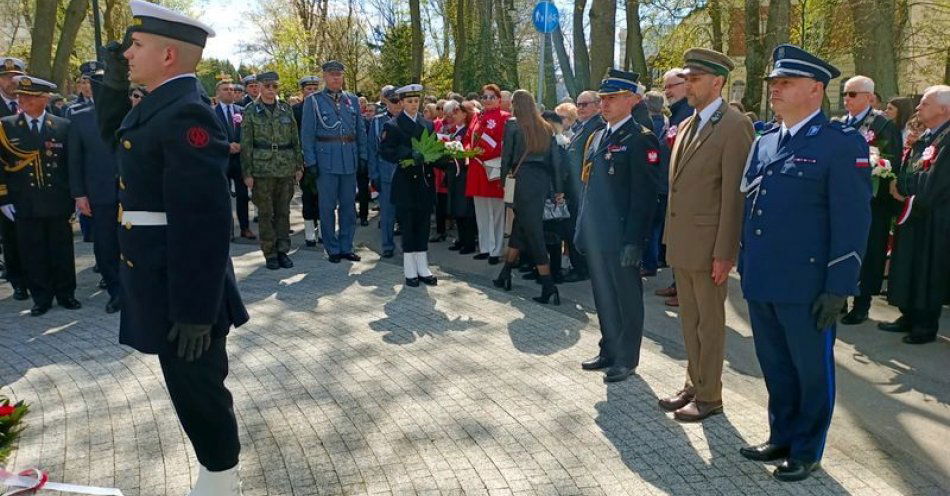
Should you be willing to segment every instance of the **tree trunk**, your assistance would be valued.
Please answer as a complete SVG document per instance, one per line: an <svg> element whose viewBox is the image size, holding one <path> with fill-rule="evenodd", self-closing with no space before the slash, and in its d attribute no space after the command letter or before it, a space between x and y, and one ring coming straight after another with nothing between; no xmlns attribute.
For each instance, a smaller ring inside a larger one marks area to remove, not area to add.
<svg viewBox="0 0 950 496"><path fill-rule="evenodd" d="M616 0L593 0L589 14L591 33L590 56L590 77L595 80L601 79L609 68L613 66L614 60L616 13Z"/></svg>
<svg viewBox="0 0 950 496"><path fill-rule="evenodd" d="M896 6L894 0L849 0L852 12L855 33L853 49L855 72L869 77L875 81L875 88L884 100L899 93L897 72L897 61L893 26Z"/></svg>
<svg viewBox="0 0 950 496"><path fill-rule="evenodd" d="M550 34L542 35L546 40L543 52L545 61L544 84L545 85L543 102L547 110L553 110L558 101L557 93L556 77L554 67L553 46L553 41Z"/></svg>
<svg viewBox="0 0 950 496"><path fill-rule="evenodd" d="M724 52L723 47L722 13L722 8L720 0L709 0L708 7L710 17L712 26L712 48L717 51Z"/></svg>
<svg viewBox="0 0 950 496"><path fill-rule="evenodd" d="M570 59L565 47L562 29L559 23L552 36L552 43L557 56L558 64L562 74L566 88L571 97L576 99L579 93L575 76L570 64Z"/></svg>
<svg viewBox="0 0 950 496"><path fill-rule="evenodd" d="M579 91L591 89L591 83L590 60L584 27L584 20L583 15L587 4L587 0L575 0L572 23L573 25L572 34L574 61L574 71L577 87Z"/></svg>
<svg viewBox="0 0 950 496"><path fill-rule="evenodd" d="M764 36L763 57L769 57L777 45L789 42L789 28L791 8L791 4L790 0L771 0L769 3L765 38Z"/></svg>
<svg viewBox="0 0 950 496"><path fill-rule="evenodd" d="M411 49L412 53L411 78L413 83L417 83L421 82L423 69L424 45L420 5L420 0L409 0L410 19L412 30L412 44Z"/></svg>
<svg viewBox="0 0 950 496"><path fill-rule="evenodd" d="M514 9L513 0L495 0L495 18L498 34L498 38L500 46L500 54L503 62L502 67L504 76L503 80L503 84L510 88L515 88L519 87L518 63L518 52L514 38L514 26L509 13Z"/></svg>
<svg viewBox="0 0 950 496"><path fill-rule="evenodd" d="M640 0L626 0L626 23L627 31L626 36L625 67L629 67L635 72L640 73L640 82L648 88L652 86L652 77L646 63L645 54L643 48L643 39L640 24L640 17L639 10Z"/></svg>
<svg viewBox="0 0 950 496"><path fill-rule="evenodd" d="M88 10L89 0L70 0L65 13L52 67L52 82L63 88L66 81L69 76L69 58L75 46L77 35Z"/></svg>
<svg viewBox="0 0 950 496"><path fill-rule="evenodd" d="M29 66L30 74L45 79L50 79L52 74L52 66L51 62L53 38L55 29L58 5L58 0L36 0L35 16L31 32L31 44Z"/></svg>
<svg viewBox="0 0 950 496"><path fill-rule="evenodd" d="M762 79L765 67L765 57L762 39L760 31L760 0L745 0L745 32L746 56L744 61L746 70L746 87L742 102L746 110L754 112L764 120L765 116L760 112L761 108L763 83Z"/></svg>
<svg viewBox="0 0 950 496"><path fill-rule="evenodd" d="M466 9L466 0L456 0L455 33L455 64L453 70L453 88L457 91L462 91L462 76L466 61L467 39L465 15Z"/></svg>

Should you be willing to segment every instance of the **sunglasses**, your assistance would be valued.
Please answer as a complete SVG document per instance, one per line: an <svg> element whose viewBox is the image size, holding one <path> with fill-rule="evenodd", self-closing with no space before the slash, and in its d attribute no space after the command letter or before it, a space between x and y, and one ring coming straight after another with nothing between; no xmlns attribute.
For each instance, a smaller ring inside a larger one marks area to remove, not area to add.
<svg viewBox="0 0 950 496"><path fill-rule="evenodd" d="M274 89L278 88L278 84L276 83L265 83L267 84L262 84L263 87L266 88L270 89Z"/></svg>
<svg viewBox="0 0 950 496"><path fill-rule="evenodd" d="M596 102L579 102L575 105L579 108L584 108L590 105L595 105L598 103Z"/></svg>
<svg viewBox="0 0 950 496"><path fill-rule="evenodd" d="M846 96L850 98L856 98L858 95L863 94L869 93L870 92L862 91L845 91L847 92L842 92L842 96Z"/></svg>
<svg viewBox="0 0 950 496"><path fill-rule="evenodd" d="M481 95L480 98L482 100L496 100L498 97L495 95Z"/></svg>

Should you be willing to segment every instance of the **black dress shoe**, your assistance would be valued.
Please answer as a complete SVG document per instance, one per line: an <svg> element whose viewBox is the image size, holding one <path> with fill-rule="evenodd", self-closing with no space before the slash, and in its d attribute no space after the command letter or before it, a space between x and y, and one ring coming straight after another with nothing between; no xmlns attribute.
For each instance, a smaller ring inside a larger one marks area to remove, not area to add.
<svg viewBox="0 0 950 496"><path fill-rule="evenodd" d="M69 296L61 298L57 298L58 304L62 307L71 310L81 309L82 305L79 301L72 296Z"/></svg>
<svg viewBox="0 0 950 496"><path fill-rule="evenodd" d="M791 482L800 481L806 479L809 475L820 467L819 462L813 462L809 463L803 462L789 458L776 467L773 472L773 476L780 481Z"/></svg>
<svg viewBox="0 0 950 496"><path fill-rule="evenodd" d="M30 316L40 316L46 313L50 310L51 306L50 304L35 304L30 311Z"/></svg>
<svg viewBox="0 0 950 496"><path fill-rule="evenodd" d="M489 254L487 253L479 253L473 257L473 259L478 260L485 260L489 258Z"/></svg>
<svg viewBox="0 0 950 496"><path fill-rule="evenodd" d="M381 256L384 258L392 258L394 255L394 251L392 250L384 250Z"/></svg>
<svg viewBox="0 0 950 496"><path fill-rule="evenodd" d="M333 255L329 255L328 258L329 262L334 263L340 263L341 259L341 256L337 254Z"/></svg>
<svg viewBox="0 0 950 496"><path fill-rule="evenodd" d="M463 248L459 250L459 254L462 255L466 255L477 252L475 248L470 247L468 248Z"/></svg>
<svg viewBox="0 0 950 496"><path fill-rule="evenodd" d="M878 329L887 332L902 333L906 332L910 332L910 326L902 316L893 322L887 323L880 323L877 325Z"/></svg>
<svg viewBox="0 0 950 496"><path fill-rule="evenodd" d="M28 300L30 298L30 294L27 288L23 287L14 287L13 299L20 301Z"/></svg>
<svg viewBox="0 0 950 496"><path fill-rule="evenodd" d="M611 363L607 358L597 355L599 356L594 357L581 363L581 368L584 370L598 370L610 367Z"/></svg>
<svg viewBox="0 0 950 496"><path fill-rule="evenodd" d="M626 366L611 366L605 371L605 375L603 379L604 383L618 382L622 381L634 374L634 369Z"/></svg>
<svg viewBox="0 0 950 496"><path fill-rule="evenodd" d="M104 278L100 278L99 282L98 280L97 288L100 289L107 289L107 284Z"/></svg>
<svg viewBox="0 0 950 496"><path fill-rule="evenodd" d="M568 283L579 282L587 280L588 276L585 274L577 272L572 270L567 274L563 278L563 282Z"/></svg>
<svg viewBox="0 0 950 496"><path fill-rule="evenodd" d="M346 253L339 256L343 259L344 259L355 262L357 262L361 261L361 257L357 255L354 253Z"/></svg>
<svg viewBox="0 0 950 496"><path fill-rule="evenodd" d="M750 460L764 462L777 460L788 457L790 450L787 446L779 446L769 443L763 443L758 445L742 447L739 451L742 456Z"/></svg>
<svg viewBox="0 0 950 496"><path fill-rule="evenodd" d="M930 334L916 333L912 333L908 335L903 337L902 341L907 344L923 344L935 341L936 337L936 333Z"/></svg>
<svg viewBox="0 0 950 496"><path fill-rule="evenodd" d="M267 259L266 260L266 268L270 270L278 270L280 267L280 263L279 263L277 258L269 258Z"/></svg>
<svg viewBox="0 0 950 496"><path fill-rule="evenodd" d="M420 281L418 277L416 278L407 278L405 282L407 286L413 287L417 287L420 285Z"/></svg>
<svg viewBox="0 0 950 496"><path fill-rule="evenodd" d="M108 302L105 307L105 312L108 314L112 314L117 312L121 310L121 300L117 297L113 297Z"/></svg>
<svg viewBox="0 0 950 496"><path fill-rule="evenodd" d="M490 256L488 259L488 264L491 265L496 265L500 263L500 257L494 256Z"/></svg>
<svg viewBox="0 0 950 496"><path fill-rule="evenodd" d="M277 261L280 267L286 269L295 267L292 261L286 253L278 253Z"/></svg>
<svg viewBox="0 0 950 496"><path fill-rule="evenodd" d="M308 247L313 248L311 247L316 247L317 243L317 241L315 240L306 240L305 242L305 246Z"/></svg>
<svg viewBox="0 0 950 496"><path fill-rule="evenodd" d="M857 325L862 323L868 319L868 312L855 309L853 309L845 315L841 320L841 323L845 325Z"/></svg>
<svg viewBox="0 0 950 496"><path fill-rule="evenodd" d="M433 275L431 275L426 277L420 276L418 280L427 285L432 286L436 286L438 282L437 278Z"/></svg>

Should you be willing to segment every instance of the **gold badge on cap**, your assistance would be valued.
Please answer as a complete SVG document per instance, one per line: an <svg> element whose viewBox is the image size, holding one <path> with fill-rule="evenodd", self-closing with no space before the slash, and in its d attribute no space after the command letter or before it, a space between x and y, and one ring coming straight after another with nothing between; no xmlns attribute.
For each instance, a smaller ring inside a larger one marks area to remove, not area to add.
<svg viewBox="0 0 950 496"><path fill-rule="evenodd" d="M130 141L128 140L124 140L123 143L123 147L128 150L131 149L132 145Z"/></svg>
<svg viewBox="0 0 950 496"><path fill-rule="evenodd" d="M134 17L132 21L133 25L142 25L142 19L139 17Z"/></svg>

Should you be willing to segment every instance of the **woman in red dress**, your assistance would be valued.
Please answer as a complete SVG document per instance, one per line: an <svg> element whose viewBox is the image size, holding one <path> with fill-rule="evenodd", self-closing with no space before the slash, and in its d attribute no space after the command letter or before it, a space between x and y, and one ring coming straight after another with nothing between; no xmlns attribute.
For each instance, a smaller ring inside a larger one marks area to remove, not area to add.
<svg viewBox="0 0 950 496"><path fill-rule="evenodd" d="M501 90L496 84L489 84L484 86L480 97L484 110L475 120L472 126L473 141L471 146L483 150L480 155L470 160L467 179L466 195L473 198L476 214L479 242L479 252L474 259L487 259L491 265L499 263L504 245L505 212L503 182L501 175L501 154L505 125L510 117L509 113L501 110Z"/></svg>

